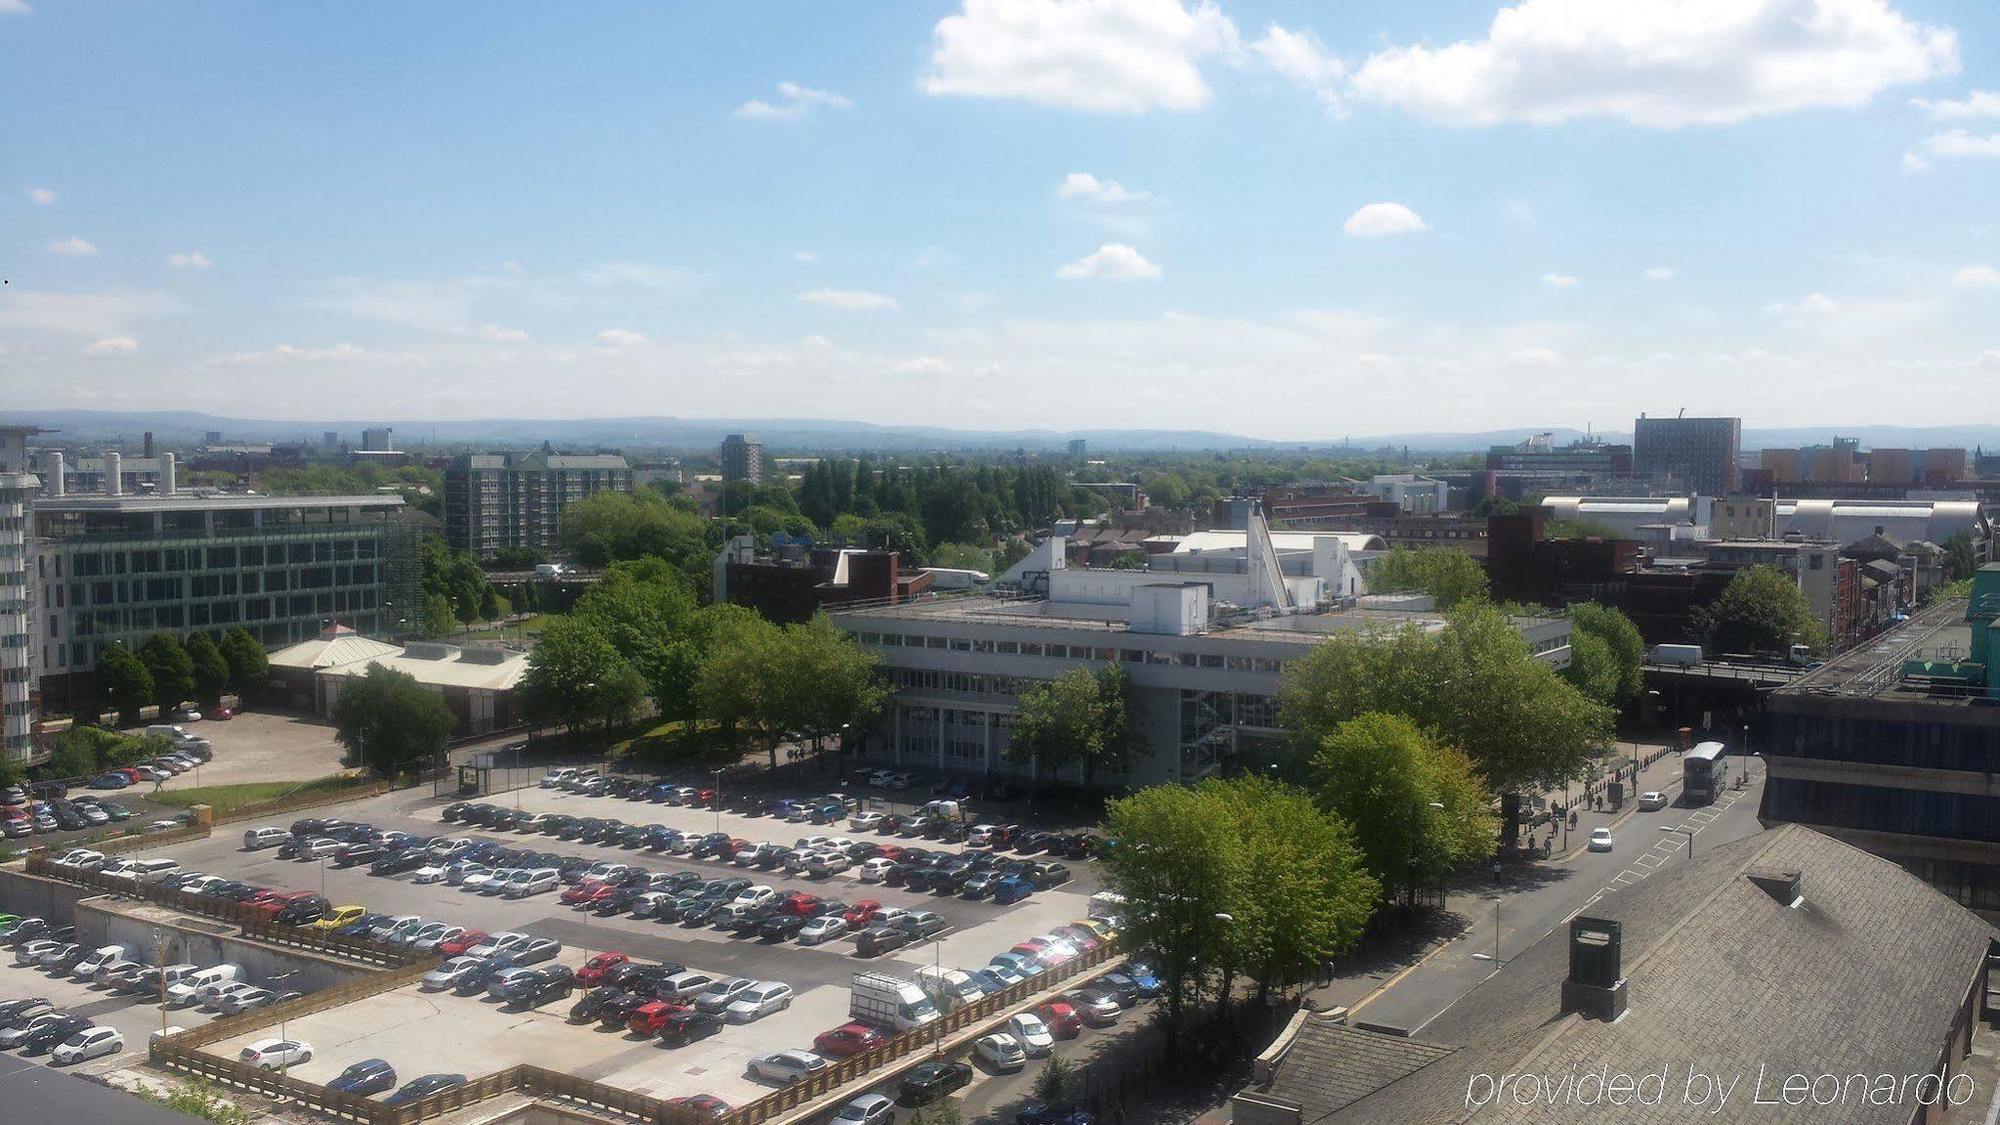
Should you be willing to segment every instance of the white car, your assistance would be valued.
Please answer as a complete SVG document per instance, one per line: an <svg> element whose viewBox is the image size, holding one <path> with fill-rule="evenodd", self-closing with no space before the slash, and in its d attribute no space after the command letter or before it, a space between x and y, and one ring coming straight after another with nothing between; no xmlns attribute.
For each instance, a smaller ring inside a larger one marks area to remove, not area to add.
<svg viewBox="0 0 2000 1125"><path fill-rule="evenodd" d="M826 1059L806 1051L789 1049L752 1059L748 1065L748 1072L755 1077L788 1085L812 1076L822 1071L829 1065Z"/></svg>
<svg viewBox="0 0 2000 1125"><path fill-rule="evenodd" d="M418 868L413 872L411 880L413 883L424 884L441 882L445 876L445 868L442 864L432 863Z"/></svg>
<svg viewBox="0 0 2000 1125"><path fill-rule="evenodd" d="M728 1022L747 1023L772 1013L788 1009L794 996L792 987L781 982L763 981L741 991L725 1010L725 1017Z"/></svg>
<svg viewBox="0 0 2000 1125"><path fill-rule="evenodd" d="M105 965L120 960L126 959L128 951L126 946L114 944L98 948L78 962L69 974L78 980L93 980L96 972Z"/></svg>
<svg viewBox="0 0 2000 1125"><path fill-rule="evenodd" d="M984 847L989 846L998 827L990 824L979 824L974 826L969 830L966 840L967 845L973 847Z"/></svg>
<svg viewBox="0 0 2000 1125"><path fill-rule="evenodd" d="M1027 1055L1037 1057L1049 1054L1053 1050L1054 1037L1046 1023L1033 1013L1021 1013L1009 1020L1006 1033L1018 1041Z"/></svg>
<svg viewBox="0 0 2000 1125"><path fill-rule="evenodd" d="M1590 852L1611 852L1614 847L1614 838L1610 829L1600 827L1591 832L1587 847Z"/></svg>
<svg viewBox="0 0 2000 1125"><path fill-rule="evenodd" d="M1639 805L1642 810L1649 811L1665 808L1670 802L1665 794L1657 791L1647 791L1640 794L1639 799Z"/></svg>
<svg viewBox="0 0 2000 1125"><path fill-rule="evenodd" d="M763 856L776 846L768 842L762 842L749 847L738 849L731 859L732 864L737 867L746 868L754 867Z"/></svg>
<svg viewBox="0 0 2000 1125"><path fill-rule="evenodd" d="M460 883L460 889L477 893L483 892L486 886L494 882L504 883L511 874L510 869L484 868L466 873Z"/></svg>
<svg viewBox="0 0 2000 1125"><path fill-rule="evenodd" d="M332 857L338 854L345 845L342 841L323 837L312 840L299 852L299 859L310 860Z"/></svg>
<svg viewBox="0 0 2000 1125"><path fill-rule="evenodd" d="M539 788L557 788L564 782L577 776L578 770L573 767L560 767L543 775L539 782Z"/></svg>
<svg viewBox="0 0 2000 1125"><path fill-rule="evenodd" d="M870 811L857 813L849 818L849 826L852 831L877 831L885 817L882 813Z"/></svg>
<svg viewBox="0 0 2000 1125"><path fill-rule="evenodd" d="M87 1028L76 1033L53 1049L51 1053L52 1060L58 1064L66 1065L120 1052L124 1049L124 1041L121 1034L113 1028L99 1026Z"/></svg>
<svg viewBox="0 0 2000 1125"><path fill-rule="evenodd" d="M259 990L256 986L246 981L234 980L204 987L195 994L202 1009L219 1013L224 1010L224 1005L234 996L239 993Z"/></svg>
<svg viewBox="0 0 2000 1125"><path fill-rule="evenodd" d="M816 852L808 858L804 868L811 876L828 877L848 870L853 866L853 862L844 851L828 849Z"/></svg>
<svg viewBox="0 0 2000 1125"><path fill-rule="evenodd" d="M1026 1054L1019 1040L1007 1033L994 1033L979 1038L975 1044L975 1054L996 1070L1003 1072L1012 1072L1022 1070L1026 1063Z"/></svg>
<svg viewBox="0 0 2000 1125"><path fill-rule="evenodd" d="M743 890L732 900L732 905L747 907L754 907L773 900L776 896L776 890L770 885L754 885Z"/></svg>
<svg viewBox="0 0 2000 1125"><path fill-rule="evenodd" d="M848 931L848 926L843 917L831 915L810 919L799 932L796 939L800 945L814 945L839 938Z"/></svg>
<svg viewBox="0 0 2000 1125"><path fill-rule="evenodd" d="M106 859L103 853L83 848L77 848L66 851L52 861L53 865L82 869L95 869L103 866Z"/></svg>
<svg viewBox="0 0 2000 1125"><path fill-rule="evenodd" d="M498 953L516 948L530 940L530 935L514 931L503 931L498 933L490 934L485 941L467 950L466 955L482 958L490 957Z"/></svg>
<svg viewBox="0 0 2000 1125"><path fill-rule="evenodd" d="M893 861L879 856L865 861L857 868L857 875L861 882L868 883L877 883L882 881L889 869L895 865Z"/></svg>
<svg viewBox="0 0 2000 1125"><path fill-rule="evenodd" d="M279 1069L310 1061L313 1056L313 1049L309 1043L272 1038L255 1042L243 1048L238 1059L263 1069Z"/></svg>

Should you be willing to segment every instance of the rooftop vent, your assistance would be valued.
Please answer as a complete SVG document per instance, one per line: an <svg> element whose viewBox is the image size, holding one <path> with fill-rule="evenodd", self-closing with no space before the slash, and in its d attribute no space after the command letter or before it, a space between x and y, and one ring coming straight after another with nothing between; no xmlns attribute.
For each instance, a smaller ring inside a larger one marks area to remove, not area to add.
<svg viewBox="0 0 2000 1125"><path fill-rule="evenodd" d="M1795 870L1783 870L1771 868L1753 868L1746 873L1746 877L1780 904L1788 907L1795 906L1802 900L1802 872Z"/></svg>
<svg viewBox="0 0 2000 1125"><path fill-rule="evenodd" d="M1562 985L1562 1006L1565 1013L1573 1012L1608 1022L1621 1018L1627 1007L1626 981L1622 976L1622 945L1621 924L1617 921L1579 916L1570 922L1569 973Z"/></svg>
<svg viewBox="0 0 2000 1125"><path fill-rule="evenodd" d="M495 665L505 662L509 655L505 650L491 646L480 645L463 647L459 657L461 663L485 665Z"/></svg>
<svg viewBox="0 0 2000 1125"><path fill-rule="evenodd" d="M405 646L403 654L405 658L417 660L448 660L453 650L452 646L434 642L412 642Z"/></svg>

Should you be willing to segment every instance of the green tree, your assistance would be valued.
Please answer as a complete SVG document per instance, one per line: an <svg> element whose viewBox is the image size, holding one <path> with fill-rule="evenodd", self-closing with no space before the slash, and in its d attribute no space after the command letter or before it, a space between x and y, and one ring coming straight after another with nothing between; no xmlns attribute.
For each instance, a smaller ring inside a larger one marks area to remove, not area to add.
<svg viewBox="0 0 2000 1125"><path fill-rule="evenodd" d="M1511 836L1518 813L1518 795L1523 789L1552 787L1574 777L1611 745L1613 712L1586 696L1533 656L1521 634L1505 616L1491 607L1476 605L1449 613L1445 628L1434 633L1412 627L1367 636L1345 635L1330 638L1288 669L1280 692L1281 718L1301 753L1310 755L1340 723L1373 710L1405 716L1443 744L1464 749L1488 786L1503 795L1504 829Z"/></svg>
<svg viewBox="0 0 2000 1125"><path fill-rule="evenodd" d="M1942 544L1944 577L1947 582L1955 582L1971 578L1979 566L1974 543L1969 533L1961 531L1950 537Z"/></svg>
<svg viewBox="0 0 2000 1125"><path fill-rule="evenodd" d="M139 722L141 708L153 699L154 689L151 675L143 663L121 644L110 644L101 649L94 673L95 690L102 705L117 711L121 725L133 725Z"/></svg>
<svg viewBox="0 0 2000 1125"><path fill-rule="evenodd" d="M561 517L560 538L569 555L584 566L601 567L616 561L656 557L664 560L699 590L708 582L715 547L707 541L708 522L678 506L653 489L633 493L602 492L566 506Z"/></svg>
<svg viewBox="0 0 2000 1125"><path fill-rule="evenodd" d="M1032 1086L1034 1098L1045 1105L1055 1105L1066 1101L1073 1085L1074 1077L1070 1064L1059 1054L1052 1054L1035 1077Z"/></svg>
<svg viewBox="0 0 2000 1125"><path fill-rule="evenodd" d="M1133 755L1135 732L1130 719L1129 680L1122 667L1113 662L1100 670L1073 668L1053 680L1037 684L1019 696L1017 720L1007 753L1011 761L1036 763L1039 776L1050 777L1071 764L1080 764L1088 781L1100 770L1115 771L1123 768Z"/></svg>
<svg viewBox="0 0 2000 1125"><path fill-rule="evenodd" d="M355 763L388 778L407 770L424 768L442 759L456 721L442 697L421 685L413 676L373 663L364 676L344 678L332 709L337 741L348 750Z"/></svg>
<svg viewBox="0 0 2000 1125"><path fill-rule="evenodd" d="M491 622L500 620L502 616L498 595L492 585L488 584L482 588L478 611L480 619Z"/></svg>
<svg viewBox="0 0 2000 1125"><path fill-rule="evenodd" d="M1385 891L1405 891L1412 899L1420 887L1440 885L1458 865L1492 854L1496 821L1489 811L1489 798L1464 755L1440 745L1407 717L1379 712L1368 712L1342 723L1324 737L1310 763L1311 787L1320 804L1352 825L1356 843Z"/></svg>
<svg viewBox="0 0 2000 1125"><path fill-rule="evenodd" d="M222 694L231 683L231 668L229 662L213 639L206 634L197 632L188 636L185 648L191 667L194 696L206 707L218 706Z"/></svg>
<svg viewBox="0 0 2000 1125"><path fill-rule="evenodd" d="M1440 610L1450 610L1463 603L1485 600L1488 594L1488 580L1484 569L1479 562L1463 552L1442 548L1397 548L1374 560L1368 572L1368 589L1372 593L1418 592L1431 595Z"/></svg>
<svg viewBox="0 0 2000 1125"><path fill-rule="evenodd" d="M459 623L450 597L444 594L431 594L424 599L422 626L423 632L430 636L448 635L458 630Z"/></svg>
<svg viewBox="0 0 2000 1125"><path fill-rule="evenodd" d="M155 634L142 643L136 655L151 677L153 701L158 708L161 721L165 721L170 710L192 696L194 692L193 666L187 652L175 636L165 632Z"/></svg>
<svg viewBox="0 0 2000 1125"><path fill-rule="evenodd" d="M690 687L707 639L703 622L697 622L696 597L686 578L664 560L651 558L610 564L599 581L572 607L571 616L593 622L625 659L645 680L657 713L668 719L688 716Z"/></svg>
<svg viewBox="0 0 2000 1125"><path fill-rule="evenodd" d="M48 778L65 780L91 777L98 772L97 755L92 741L77 731L70 731L58 737L51 748L51 755L41 769Z"/></svg>
<svg viewBox="0 0 2000 1125"><path fill-rule="evenodd" d="M262 645L245 629L239 626L228 631L222 638L220 649L228 664L230 684L240 701L248 702L261 693L268 675L268 657Z"/></svg>
<svg viewBox="0 0 2000 1125"><path fill-rule="evenodd" d="M1571 635L1571 656L1569 665L1562 672L1564 679L1589 698L1609 706L1615 706L1620 691L1621 679L1617 661L1608 643L1597 635L1574 629Z"/></svg>
<svg viewBox="0 0 2000 1125"><path fill-rule="evenodd" d="M743 612L718 619L701 658L691 694L696 715L721 729L732 742L745 732L770 752L772 770L777 768L776 748L787 712L787 702L776 695L784 680L785 640L782 629L742 607L732 607Z"/></svg>
<svg viewBox="0 0 2000 1125"><path fill-rule="evenodd" d="M1616 708L1622 708L1636 699L1644 689L1644 662L1646 646L1637 626L1622 611L1594 602L1582 602L1569 609L1573 648L1577 635L1591 635L1604 642L1606 656L1615 676L1605 677L1605 682L1615 684L1610 694L1592 696Z"/></svg>
<svg viewBox="0 0 2000 1125"><path fill-rule="evenodd" d="M931 552L930 565L939 568L976 570L990 575L995 573L992 552L984 548L965 543L940 543Z"/></svg>
<svg viewBox="0 0 2000 1125"><path fill-rule="evenodd" d="M594 619L571 616L551 619L528 658L528 668L521 683L523 713L532 724L562 726L573 740L593 722L607 729L631 718L644 694L645 682L619 652Z"/></svg>
<svg viewBox="0 0 2000 1125"><path fill-rule="evenodd" d="M1239 827L1217 815L1216 803L1195 787L1153 786L1108 804L1104 830L1120 842L1105 858L1105 877L1110 888L1127 899L1122 914L1123 939L1132 948L1155 952L1172 1035L1177 1042L1190 1004L1199 1002L1208 975L1225 961L1226 923L1221 917L1235 904L1246 866Z"/></svg>
<svg viewBox="0 0 2000 1125"><path fill-rule="evenodd" d="M1826 637L1798 583L1775 567L1757 565L1738 572L1714 603L1694 610L1694 625L1713 651L1729 653L1786 653L1792 644L1805 644L1816 650L1824 648Z"/></svg>
<svg viewBox="0 0 2000 1125"><path fill-rule="evenodd" d="M823 738L872 724L888 697L879 677L879 659L834 625L823 612L807 622L784 627L783 660L778 666L785 678L774 694L785 702L784 728L808 737L817 753Z"/></svg>

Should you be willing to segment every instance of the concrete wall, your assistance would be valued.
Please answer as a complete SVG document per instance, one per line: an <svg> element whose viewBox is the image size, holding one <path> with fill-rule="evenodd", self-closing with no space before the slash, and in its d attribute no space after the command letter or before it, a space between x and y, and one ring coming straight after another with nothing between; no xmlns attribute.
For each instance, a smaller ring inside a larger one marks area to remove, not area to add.
<svg viewBox="0 0 2000 1125"><path fill-rule="evenodd" d="M30 875L15 868L0 868L0 912L43 918L56 927L76 924L75 904L81 899L99 893L92 889Z"/></svg>
<svg viewBox="0 0 2000 1125"><path fill-rule="evenodd" d="M185 962L205 966L226 963L240 965L249 980L275 984L279 991L313 991L345 984L369 975L371 971L304 952L260 944L235 936L235 926L217 920L190 918L156 907L134 904L107 896L79 901L75 909L79 939L93 945L120 944L142 950L145 960L152 961L158 940L166 939L165 959L168 964Z"/></svg>

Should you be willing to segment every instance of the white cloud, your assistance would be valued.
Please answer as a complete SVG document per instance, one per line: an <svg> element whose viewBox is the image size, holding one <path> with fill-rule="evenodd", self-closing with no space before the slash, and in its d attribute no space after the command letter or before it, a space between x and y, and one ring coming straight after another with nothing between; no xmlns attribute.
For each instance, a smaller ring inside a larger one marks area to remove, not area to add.
<svg viewBox="0 0 2000 1125"><path fill-rule="evenodd" d="M0 0L0 14L19 15L27 15L33 12L31 5L24 0Z"/></svg>
<svg viewBox="0 0 2000 1125"><path fill-rule="evenodd" d="M900 309L900 303L892 296L867 291L827 288L806 291L798 295L798 301L849 311L891 311Z"/></svg>
<svg viewBox="0 0 2000 1125"><path fill-rule="evenodd" d="M1547 124L1585 118L1612 118L1651 128L1731 123L1757 116L1814 108L1862 106L1887 87L1954 74L1960 66L1955 32L1912 22L1882 0L1523 0L1497 13L1484 39L1461 41L1442 47L1395 47L1373 54L1356 71L1351 86L1354 96L1446 125L1485 126L1513 120Z"/></svg>
<svg viewBox="0 0 2000 1125"><path fill-rule="evenodd" d="M598 288L628 287L665 293L684 291L697 279L693 275L683 270L630 261L607 262L587 269L577 274L577 279L587 286Z"/></svg>
<svg viewBox="0 0 2000 1125"><path fill-rule="evenodd" d="M56 193L51 189L44 187L27 187L25 192L30 201L39 205L45 205L52 204L56 198Z"/></svg>
<svg viewBox="0 0 2000 1125"><path fill-rule="evenodd" d="M1578 283L1578 279L1574 276L1550 272L1542 274L1540 280L1547 286L1560 289L1573 287Z"/></svg>
<svg viewBox="0 0 2000 1125"><path fill-rule="evenodd" d="M1984 118L2000 118L2000 92L1980 90L1972 90L1965 99L1935 99L1918 98L1912 99L1911 104L1925 111L1933 118L1939 120L1962 120Z"/></svg>
<svg viewBox="0 0 2000 1125"><path fill-rule="evenodd" d="M1150 192L1128 189L1115 180L1101 180L1093 174L1085 172L1072 172L1059 184L1056 193L1058 199L1110 205L1138 202L1150 199Z"/></svg>
<svg viewBox="0 0 2000 1125"><path fill-rule="evenodd" d="M98 248L92 243L79 237L71 237L52 241L46 246L49 253L63 257L81 257L92 256L98 253Z"/></svg>
<svg viewBox="0 0 2000 1125"><path fill-rule="evenodd" d="M1988 266L1969 266L1957 270L1953 276L1953 283L1960 286L1977 287L2000 287L2000 269Z"/></svg>
<svg viewBox="0 0 2000 1125"><path fill-rule="evenodd" d="M949 264L955 259L951 253L940 246L933 244L925 246L913 259L911 264L918 268L929 268Z"/></svg>
<svg viewBox="0 0 2000 1125"><path fill-rule="evenodd" d="M121 336L99 339L84 349L86 356L102 357L126 355L137 351L139 347L138 342L130 337Z"/></svg>
<svg viewBox="0 0 2000 1125"><path fill-rule="evenodd" d="M893 373L912 375L942 375L948 373L951 369L949 362L940 356L930 355L914 356L897 363L891 368Z"/></svg>
<svg viewBox="0 0 2000 1125"><path fill-rule="evenodd" d="M1338 110L1341 105L1341 83L1346 71L1344 64L1330 53L1311 31L1294 32L1272 23L1261 38L1249 44L1251 51L1281 77L1312 91L1329 110Z"/></svg>
<svg viewBox="0 0 2000 1125"><path fill-rule="evenodd" d="M527 341L529 337L526 331L519 329L490 324L484 324L478 329L477 334L480 338L497 343L519 343Z"/></svg>
<svg viewBox="0 0 2000 1125"><path fill-rule="evenodd" d="M191 252L169 254L165 260L166 265L173 268L190 269L207 269L212 267L213 261L200 251Z"/></svg>
<svg viewBox="0 0 2000 1125"><path fill-rule="evenodd" d="M1213 94L1199 67L1205 59L1240 51L1237 29L1210 0L1199 0L1192 9L1180 0L965 0L962 11L936 23L930 69L918 83L930 95L1018 99L1057 108L1100 113L1138 113L1158 109L1185 111L1205 106Z"/></svg>
<svg viewBox="0 0 2000 1125"><path fill-rule="evenodd" d="M817 262L818 258L817 254L811 251L803 250L799 250L794 253L794 261L804 264L812 264Z"/></svg>
<svg viewBox="0 0 2000 1125"><path fill-rule="evenodd" d="M1117 279L1151 279L1160 277L1163 271L1160 266L1147 259L1131 246L1122 244L1104 244L1089 255L1059 267L1056 276L1067 279L1096 278Z"/></svg>
<svg viewBox="0 0 2000 1125"><path fill-rule="evenodd" d="M648 342L648 337L635 331L619 328L600 330L594 337L594 341L598 346L609 349L620 350L638 346Z"/></svg>
<svg viewBox="0 0 2000 1125"><path fill-rule="evenodd" d="M778 83L778 101L770 102L760 99L753 99L737 107L733 116L747 120L798 120L815 108L848 109L853 105L851 99L834 92L806 87L790 81Z"/></svg>
<svg viewBox="0 0 2000 1125"><path fill-rule="evenodd" d="M1981 366L1988 370L2000 372L2000 349L1990 349L1982 353L1980 360Z"/></svg>
<svg viewBox="0 0 2000 1125"><path fill-rule="evenodd" d="M1363 206L1353 213L1343 225L1343 230L1350 236L1360 238L1377 238L1406 233L1419 232L1428 229L1426 223L1411 209L1399 203L1389 202L1378 202Z"/></svg>
<svg viewBox="0 0 2000 1125"><path fill-rule="evenodd" d="M1920 171L1929 167L1932 158L1949 159L1970 158L1977 159L2000 158L2000 133L1981 135L1960 128L1929 136L1902 157L1902 166L1905 171Z"/></svg>
<svg viewBox="0 0 2000 1125"><path fill-rule="evenodd" d="M1563 357L1559 351L1545 346L1532 346L1515 349L1507 353L1506 357L1509 362L1523 366L1552 366L1561 362Z"/></svg>
<svg viewBox="0 0 2000 1125"><path fill-rule="evenodd" d="M1644 270L1641 277L1648 282L1662 282L1671 280L1676 276L1676 272L1672 267L1656 266Z"/></svg>

